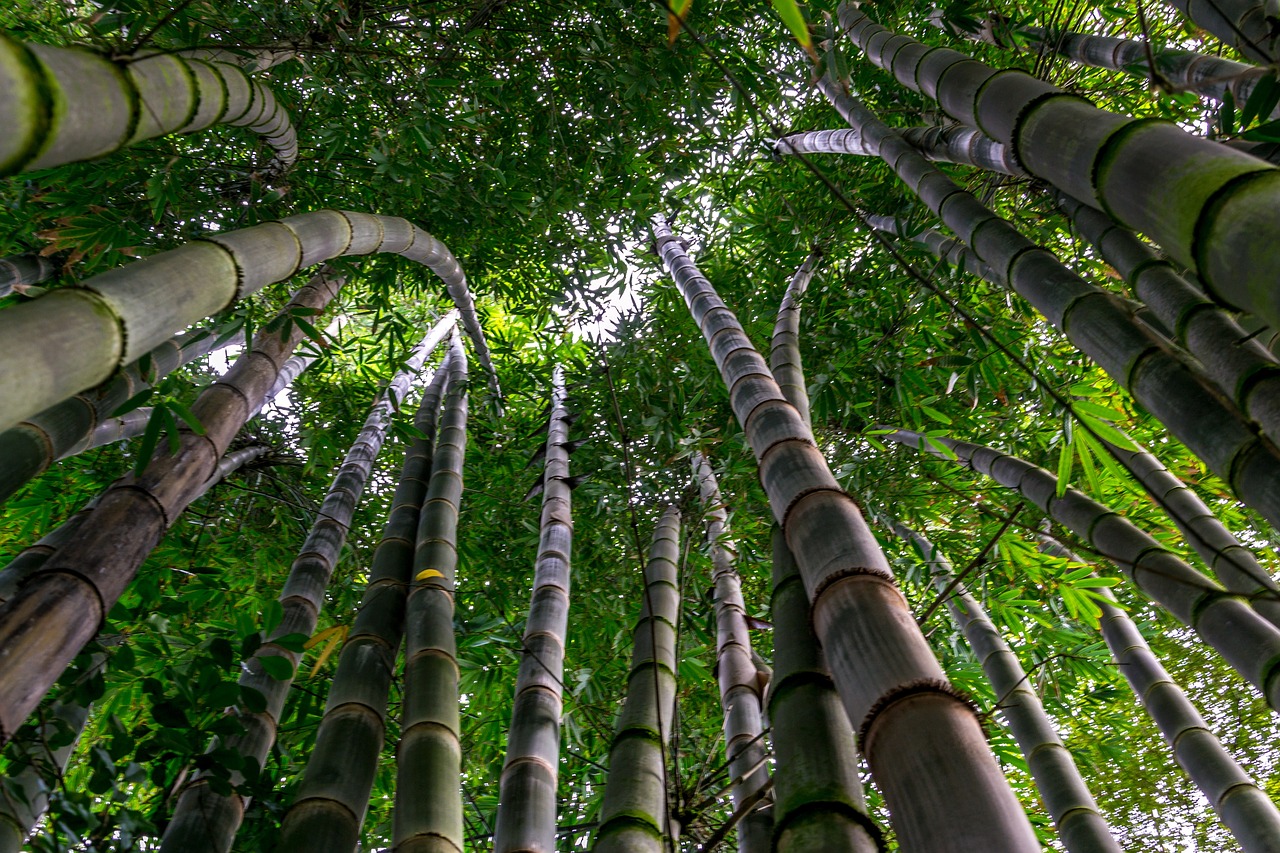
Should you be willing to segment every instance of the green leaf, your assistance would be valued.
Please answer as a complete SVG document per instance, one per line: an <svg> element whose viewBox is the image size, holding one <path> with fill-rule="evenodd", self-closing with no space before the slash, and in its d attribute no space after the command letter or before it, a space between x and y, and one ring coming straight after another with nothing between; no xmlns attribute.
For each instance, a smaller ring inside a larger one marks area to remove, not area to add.
<svg viewBox="0 0 1280 853"><path fill-rule="evenodd" d="M293 665L288 659L278 655L265 654L256 658L259 664L267 675L276 680L283 681L292 678L294 671Z"/></svg>
<svg viewBox="0 0 1280 853"><path fill-rule="evenodd" d="M1280 86L1277 82L1277 76L1274 71L1259 78L1254 88L1250 93L1241 111L1240 123L1243 128L1247 128L1258 118L1270 116L1280 101Z"/></svg>
<svg viewBox="0 0 1280 853"><path fill-rule="evenodd" d="M240 701L242 706L250 713L261 713L266 711L268 705L267 700L263 693L256 689L248 686L240 685Z"/></svg>
<svg viewBox="0 0 1280 853"><path fill-rule="evenodd" d="M812 36L796 0L772 0L773 7L798 43L805 49L815 65L819 63L819 59L814 48Z"/></svg>
<svg viewBox="0 0 1280 853"><path fill-rule="evenodd" d="M1056 493L1057 497L1062 497L1068 489L1075 453L1075 449L1073 444L1063 441L1061 445L1057 467L1057 484Z"/></svg>

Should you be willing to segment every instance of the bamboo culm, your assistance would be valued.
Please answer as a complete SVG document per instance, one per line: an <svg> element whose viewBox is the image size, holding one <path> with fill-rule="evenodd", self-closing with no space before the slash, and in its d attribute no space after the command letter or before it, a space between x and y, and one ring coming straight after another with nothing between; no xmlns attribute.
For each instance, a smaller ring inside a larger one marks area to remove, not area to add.
<svg viewBox="0 0 1280 853"><path fill-rule="evenodd" d="M38 284L54 277L57 271L57 265L50 258L34 253L28 253L0 258L0 298L16 291L21 292L27 287Z"/></svg>
<svg viewBox="0 0 1280 853"><path fill-rule="evenodd" d="M999 849L1008 853L1040 853L1041 847L1020 805L987 747L985 735L973 706L951 687L894 581L889 564L852 498L840 489L808 427L787 400L732 313L699 272L660 215L652 222L657 248L705 339L727 386L733 408L759 464L762 484L797 562L813 611L813 622L849 719L860 732L859 746L888 805L899 842L906 849L946 853L968 853L976 849Z"/></svg>
<svg viewBox="0 0 1280 853"><path fill-rule="evenodd" d="M1072 853L1122 853L1071 755L1058 734L1021 662L986 614L978 600L956 578L952 565L928 538L900 523L886 522L898 537L914 546L930 571L931 582L942 596L952 618L965 637L997 697L997 704L1021 751L1064 847Z"/></svg>
<svg viewBox="0 0 1280 853"><path fill-rule="evenodd" d="M700 493L711 560L716 626L716 666L723 719L725 750L732 784L730 792L736 810L745 808L769 782L769 771L765 760L768 752L764 738L763 698L751 643L740 579L735 566L736 548L728 538L727 513L712 467L704 454L700 451L693 456L693 472ZM758 807L745 815L738 825L738 850L742 853L760 853L771 850L772 822L771 813Z"/></svg>
<svg viewBox="0 0 1280 853"><path fill-rule="evenodd" d="M400 740L397 750L397 773L392 845L393 853L438 853L463 850L463 809L461 791L461 753L459 681L454 624L454 594L458 559L457 536L466 446L468 364L456 332L452 342L447 396L438 431L429 484L419 516L405 619L405 668Z"/></svg>
<svg viewBox="0 0 1280 853"><path fill-rule="evenodd" d="M899 82L934 99L955 119L1010 147L1024 170L1087 204L1107 211L1117 222L1149 236L1179 262L1196 272L1213 299L1227 306L1255 313L1280 326L1280 289L1274 288L1275 268L1274 246L1280 241L1280 221L1271 215L1280 201L1280 169L1251 155L1187 133L1172 123L1124 116L1098 109L1082 97L1061 90L1022 71L995 69L950 48L932 47L886 30L848 1L837 8L841 27L872 63L891 72ZM1150 163L1161 162L1162 169L1152 172Z"/></svg>
<svg viewBox="0 0 1280 853"><path fill-rule="evenodd" d="M958 462L1017 492L1042 511L1086 541L1125 575L1137 588L1194 631L1265 697L1272 708L1280 710L1280 630L1246 603L1191 566L1120 515L1070 487L1059 496L1056 476L1019 458L988 447L947 438L923 436L908 430L895 430L882 436L888 440L938 455L934 441L953 452Z"/></svg>
<svg viewBox="0 0 1280 853"><path fill-rule="evenodd" d="M88 279L75 288L62 288L0 312L0 429L7 429L38 412L107 380L120 365L132 362L180 330L273 283L286 280L299 271L332 258L381 252L398 254L426 266L444 282L497 394L497 381L463 270L445 245L405 219L323 209L236 231L213 233L185 245Z"/></svg>
<svg viewBox="0 0 1280 853"><path fill-rule="evenodd" d="M539 544L528 616L522 640L521 661L516 683L506 754L500 780L494 847L495 853L530 851L550 853L555 850L556 816L565 637L570 596L572 528L568 438L569 414L565 406L565 387L562 367L556 366L553 374L548 431L545 448Z"/></svg>
<svg viewBox="0 0 1280 853"><path fill-rule="evenodd" d="M297 138L287 112L267 87L248 77L238 65L193 58L179 54L154 54L116 61L87 49L22 43L0 34L0 90L8 93L0 105L0 125L10 130L0 144L0 176L99 158L138 142L172 133L193 133L218 124L242 126L261 136L276 154L270 170L283 173L298 159Z"/></svg>
<svg viewBox="0 0 1280 853"><path fill-rule="evenodd" d="M902 139L915 148L927 159L936 162L958 163L970 165L1003 174L1020 176L1025 174L1012 158L1007 147L991 139L975 129L957 125L904 128L897 130ZM857 127L844 129L809 131L785 136L774 142L774 153L780 156L796 154L827 153L876 156L876 152Z"/></svg>
<svg viewBox="0 0 1280 853"><path fill-rule="evenodd" d="M936 229L928 228L921 230L907 228L905 223L892 216L876 215L869 215L866 220L874 228L885 233L907 238L932 253L935 257L968 274L989 281L998 281L998 276L990 267L981 261L971 249L958 239L948 237Z"/></svg>
<svg viewBox="0 0 1280 853"><path fill-rule="evenodd" d="M1166 4L1182 12L1194 23L1234 48L1251 60L1271 65L1280 59L1280 48L1270 4L1256 0L1165 0Z"/></svg>
<svg viewBox="0 0 1280 853"><path fill-rule="evenodd" d="M592 853L665 853L669 832L668 785L666 751L674 721L677 678L676 638L680 607L680 592L678 575L680 512L675 506L667 506L655 527L644 571L643 606L633 634L633 653L623 708L617 722L609 756L609 769Z"/></svg>
<svg viewBox="0 0 1280 853"><path fill-rule="evenodd" d="M245 731L230 737L220 746L241 753L246 767L261 769L275 739L280 716L301 660L301 654L275 641L290 635L311 636L315 631L327 585L337 564L354 513L389 428L394 411L405 398L421 366L457 322L453 311L434 324L373 404L363 426L338 469L311 528L288 573L279 598L282 614L279 624L267 630L265 640L245 666L239 681L239 687L261 693L265 709L257 711L239 707L235 713ZM239 793L217 794L200 775L184 787L161 841L161 853L227 853L243 818L245 803ZM273 676L262 660L281 657L290 667L286 677ZM232 774L233 784L240 784L250 773Z"/></svg>

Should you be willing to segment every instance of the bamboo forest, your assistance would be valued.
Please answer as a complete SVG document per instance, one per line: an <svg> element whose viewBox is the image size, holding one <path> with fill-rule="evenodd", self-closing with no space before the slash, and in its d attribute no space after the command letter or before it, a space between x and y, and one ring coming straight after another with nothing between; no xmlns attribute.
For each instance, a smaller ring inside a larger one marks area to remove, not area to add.
<svg viewBox="0 0 1280 853"><path fill-rule="evenodd" d="M1280 852L1280 50L1275 0L660 0L288 0L13 0L0 11L0 851L240 853L667 853Z"/></svg>

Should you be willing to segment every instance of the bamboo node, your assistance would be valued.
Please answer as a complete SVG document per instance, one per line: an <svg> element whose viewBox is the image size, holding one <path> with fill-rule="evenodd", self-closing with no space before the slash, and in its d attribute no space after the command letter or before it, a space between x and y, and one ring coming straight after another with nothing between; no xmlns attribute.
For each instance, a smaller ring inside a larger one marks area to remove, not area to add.
<svg viewBox="0 0 1280 853"><path fill-rule="evenodd" d="M937 694L950 697L966 707L975 717L980 719L982 715L977 706L968 695L957 689L946 680L926 678L909 681L894 688L883 695L872 704L858 729L857 738L860 750L866 753L866 746L872 727L887 708L900 701L917 695L928 694Z"/></svg>

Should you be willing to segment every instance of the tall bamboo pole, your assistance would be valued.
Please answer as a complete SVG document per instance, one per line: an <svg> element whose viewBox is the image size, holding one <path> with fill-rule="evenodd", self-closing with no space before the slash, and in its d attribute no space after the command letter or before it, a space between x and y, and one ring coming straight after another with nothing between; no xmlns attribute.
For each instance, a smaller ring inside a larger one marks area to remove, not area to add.
<svg viewBox="0 0 1280 853"><path fill-rule="evenodd" d="M302 655L275 641L292 634L313 635L328 583L337 564L353 516L384 440L395 409L404 398L427 358L457 322L457 314L451 311L430 329L373 404L363 426L336 473L306 540L291 566L278 599L284 615L246 665L239 681L241 688L255 690L264 697L265 710L236 709L237 718L244 727L243 733L229 737L223 747L240 753L248 766L261 768L275 740L279 720ZM237 792L225 795L214 792L203 777L197 777L183 790L161 841L161 853L224 853L230 849L247 805ZM283 658L290 666L288 677L273 676L262 662L266 658Z"/></svg>
<svg viewBox="0 0 1280 853"><path fill-rule="evenodd" d="M555 850L557 790L563 681L563 660L569 602L572 526L568 438L569 414L565 406L564 370L557 364L553 374L549 426L546 440L539 545L529 612L522 640L522 654L515 690L505 761L500 779L499 796L494 841L494 853L548 853Z"/></svg>
<svg viewBox="0 0 1280 853"><path fill-rule="evenodd" d="M28 253L0 258L0 298L29 285L34 285L51 278L56 274L57 266L50 258L34 253Z"/></svg>
<svg viewBox="0 0 1280 853"><path fill-rule="evenodd" d="M1256 0L1164 0L1167 4L1185 14L1192 22L1216 36L1225 43L1237 49L1241 54L1254 61L1270 64L1280 60L1280 47L1274 23L1274 11L1270 4Z"/></svg>
<svg viewBox="0 0 1280 853"><path fill-rule="evenodd" d="M459 679L453 623L457 564L457 530L462 492L466 442L468 366L461 343L455 332L451 348L449 387L432 462L431 476L418 521L405 620L405 669L400 741L397 750L397 777L392 849L398 853L461 853L463 845Z"/></svg>
<svg viewBox="0 0 1280 853"><path fill-rule="evenodd" d="M674 723L677 676L676 638L680 607L680 592L678 575L680 512L675 506L667 506L655 527L644 572L643 606L633 634L633 652L625 699L609 753L609 769L594 844L593 853L665 853L670 827L666 750Z"/></svg>
<svg viewBox="0 0 1280 853"><path fill-rule="evenodd" d="M706 340L730 394L731 404L759 463L762 484L797 561L813 610L813 621L849 719L859 728L859 746L886 800L902 849L947 853L968 853L982 848L1012 853L1039 853L1041 848L1017 800L991 754L973 705L954 691L915 622L883 554L852 498L841 490L806 425L778 387L764 361L751 345L737 320L700 273L660 215L652 222L657 248Z"/></svg>
<svg viewBox="0 0 1280 853"><path fill-rule="evenodd" d="M723 719L725 749L729 773L732 780L731 795L736 810L747 808L749 803L759 799L769 782L766 743L764 739L763 706L747 621L740 577L735 567L736 551L734 544L728 539L727 513L712 467L704 454L700 451L693 456L693 472L700 492L713 571L717 643L716 664ZM758 853L771 850L772 814L760 808L762 802L743 817L738 826L738 848L741 853Z"/></svg>

